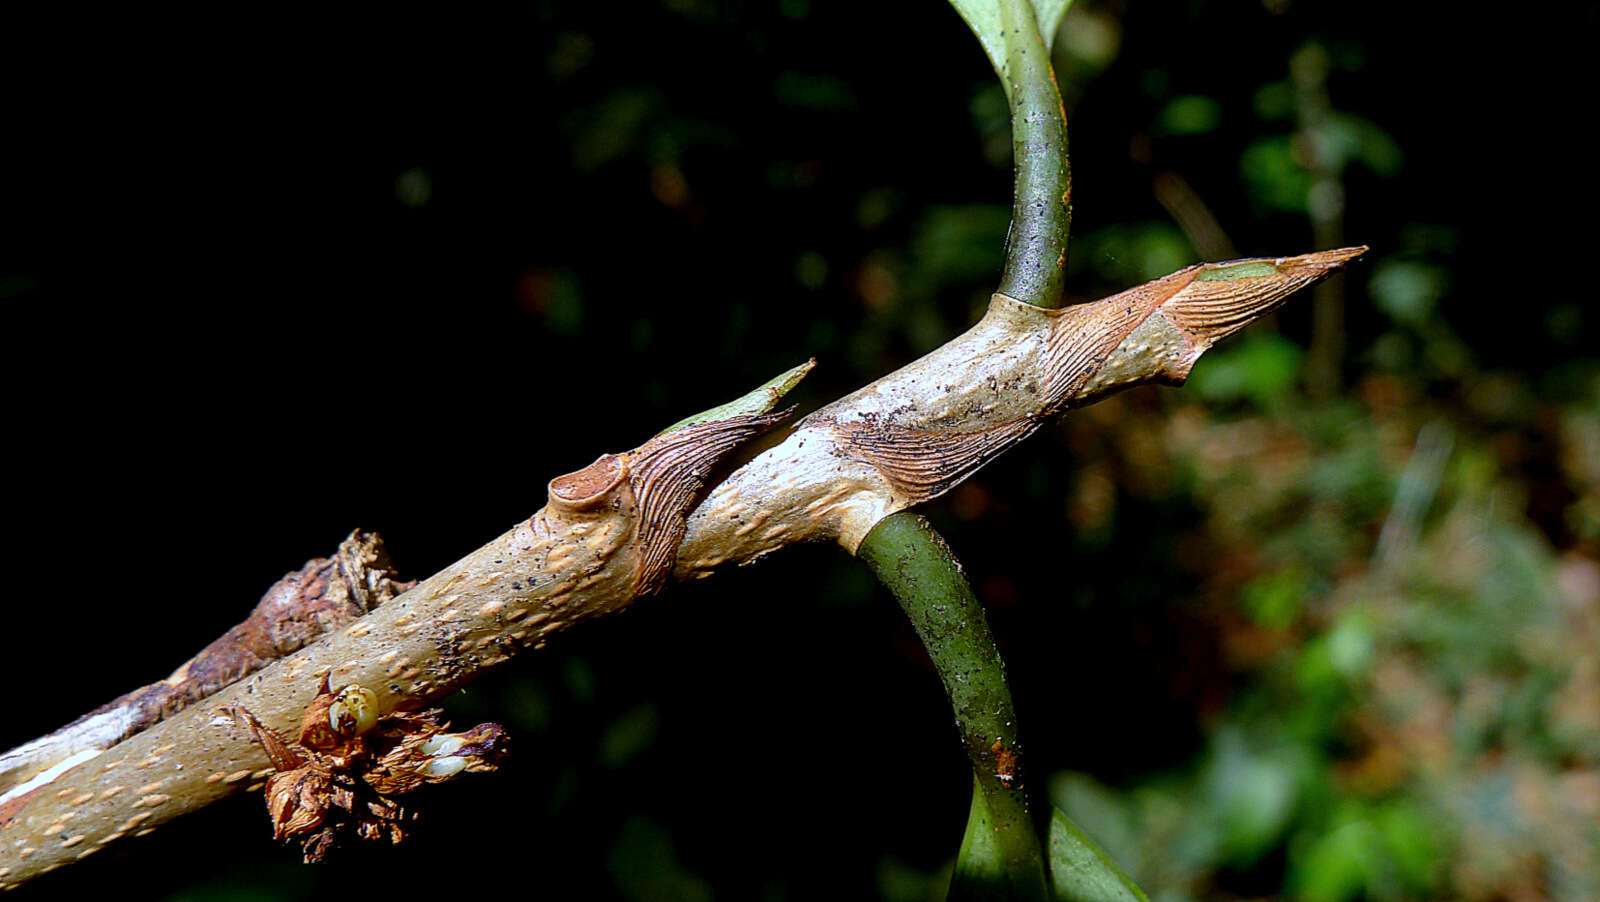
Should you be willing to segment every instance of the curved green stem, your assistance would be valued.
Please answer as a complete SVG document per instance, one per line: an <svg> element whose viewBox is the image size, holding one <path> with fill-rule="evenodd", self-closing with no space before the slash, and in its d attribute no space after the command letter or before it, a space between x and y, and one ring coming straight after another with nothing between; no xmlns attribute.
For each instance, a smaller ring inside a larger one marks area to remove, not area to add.
<svg viewBox="0 0 1600 902"><path fill-rule="evenodd" d="M903 511L880 520L856 551L899 601L929 653L948 694L988 813L995 846L1002 856L1012 898L1048 900L1042 854L1022 786L1017 725L1003 663L978 600L947 545L922 516Z"/></svg>
<svg viewBox="0 0 1600 902"><path fill-rule="evenodd" d="M1006 261L999 292L1037 307L1060 306L1071 217L1071 186L1064 111L1047 50L1039 32L1033 5L1027 0L998 0L1007 61L1002 74L1010 101L1015 174L1013 215L1007 241Z"/></svg>

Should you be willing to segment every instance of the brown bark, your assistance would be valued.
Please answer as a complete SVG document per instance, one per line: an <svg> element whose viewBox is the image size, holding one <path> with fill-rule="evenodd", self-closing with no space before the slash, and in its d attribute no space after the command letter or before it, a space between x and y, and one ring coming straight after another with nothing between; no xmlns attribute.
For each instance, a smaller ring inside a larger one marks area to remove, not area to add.
<svg viewBox="0 0 1600 902"><path fill-rule="evenodd" d="M284 656L293 653L325 633L351 622L415 584L398 582L379 535L357 531L345 539L331 558L316 558L283 577L265 593L247 619L233 627L162 681L136 689L98 708L57 731L0 756L0 799L54 765L75 755L107 749Z"/></svg>
<svg viewBox="0 0 1600 902"><path fill-rule="evenodd" d="M0 805L0 886L15 885L270 776L270 759L228 709L246 706L262 726L284 732L299 722L324 681L368 691L380 715L422 706L571 623L621 608L672 577L695 578L807 539L836 541L852 550L882 517L947 490L1054 415L1126 387L1152 382L1181 383L1204 350L1365 251L1354 248L1298 256L1197 265L1105 300L1061 311L1041 310L997 294L985 319L942 349L814 413L699 500L715 467L741 442L776 423L784 414L740 414L676 428L629 452L603 456L587 468L551 481L547 506L480 549L364 616L41 785Z"/></svg>

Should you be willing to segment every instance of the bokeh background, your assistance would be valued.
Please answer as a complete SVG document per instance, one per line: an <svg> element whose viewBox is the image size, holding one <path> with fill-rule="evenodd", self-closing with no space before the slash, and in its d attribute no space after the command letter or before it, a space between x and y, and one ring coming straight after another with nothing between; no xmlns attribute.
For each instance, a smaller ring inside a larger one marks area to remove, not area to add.
<svg viewBox="0 0 1600 902"><path fill-rule="evenodd" d="M1011 192L1006 105L977 43L946 5L670 0L624 5L542 1L511 17L455 11L129 13L41 22L7 11L0 156L0 295L8 312L9 561L0 670L8 689L0 748L34 737L171 668L244 615L268 584L358 527L381 531L405 575L427 575L541 506L544 482L816 355L821 365L796 396L809 409L915 358L973 322L997 278ZM1592 116L1594 4L1467 9L1440 4L1079 0L1060 30L1054 56L1069 115L1076 207L1068 292L1086 301L1204 259L1371 244L1368 260L1202 359L1187 389L1139 389L1064 418L925 511L951 540L988 606L1014 680L1035 800L1073 815L1159 900L1595 900L1600 892L1600 391L1590 245L1597 188L1583 123ZM455 720L502 719L517 742L507 769L425 794L420 832L404 848L351 849L314 868L272 842L258 797L238 797L41 881L20 896L254 901L452 895L643 900L939 897L963 829L970 779L937 679L891 599L839 550L814 546L680 588L564 636L449 701Z"/></svg>

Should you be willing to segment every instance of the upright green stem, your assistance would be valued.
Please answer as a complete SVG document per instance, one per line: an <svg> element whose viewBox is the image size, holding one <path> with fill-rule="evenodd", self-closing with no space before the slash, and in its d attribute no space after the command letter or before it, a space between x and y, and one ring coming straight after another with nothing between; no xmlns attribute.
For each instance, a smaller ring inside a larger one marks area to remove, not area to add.
<svg viewBox="0 0 1600 902"><path fill-rule="evenodd" d="M1008 236L1006 260L999 292L1036 306L1051 308L1060 306L1071 217L1071 189L1064 110L1047 49L1042 41L1031 0L999 0L1007 64L1002 74L1010 101L1015 178L1013 215Z"/></svg>
<svg viewBox="0 0 1600 902"><path fill-rule="evenodd" d="M1306 199L1314 247L1336 247L1344 242L1344 188L1330 121L1332 109L1327 82L1330 64L1326 49L1314 42L1300 49L1291 60L1291 81L1295 89L1297 117L1304 146L1310 149L1308 165L1313 179ZM1308 392L1314 400L1329 401L1339 393L1342 380L1341 369L1346 346L1343 276L1336 275L1317 284L1313 290L1312 333L1305 369Z"/></svg>
<svg viewBox="0 0 1600 902"><path fill-rule="evenodd" d="M929 653L948 694L990 818L996 846L1002 854L1013 899L1048 899L1040 845L1030 817L1020 774L1021 753L1014 710L1002 660L978 600L945 542L920 515L902 511L878 522L856 551L900 602Z"/></svg>

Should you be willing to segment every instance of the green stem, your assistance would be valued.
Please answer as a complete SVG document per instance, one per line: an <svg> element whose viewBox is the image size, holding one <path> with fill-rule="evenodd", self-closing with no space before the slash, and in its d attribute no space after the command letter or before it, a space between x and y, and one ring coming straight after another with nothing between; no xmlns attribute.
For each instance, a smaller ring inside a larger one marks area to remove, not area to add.
<svg viewBox="0 0 1600 902"><path fill-rule="evenodd" d="M1036 306L1051 308L1060 306L1071 218L1071 185L1064 111L1047 50L1041 38L1031 0L999 0L1007 65L1002 73L1010 99L1015 178L1014 204L1000 293Z"/></svg>
<svg viewBox="0 0 1600 902"><path fill-rule="evenodd" d="M903 511L878 522L856 551L902 605L929 654L949 696L989 816L996 846L1002 856L1013 899L1048 899L1040 844L1030 817L1020 775L1020 747L1012 701L1001 658L982 609L960 567L943 540L922 516Z"/></svg>
<svg viewBox="0 0 1600 902"><path fill-rule="evenodd" d="M1312 180L1308 195L1308 211L1314 248L1338 247L1344 240L1344 192L1339 165L1332 147L1331 104L1327 82L1330 64L1328 52L1315 41L1300 49L1291 60L1291 81L1296 91L1296 109L1303 146L1310 149L1309 162ZM1314 400L1327 401L1339 395L1342 378L1341 369L1346 347L1343 277L1336 275L1317 284L1313 290L1312 331L1305 369L1308 392Z"/></svg>

